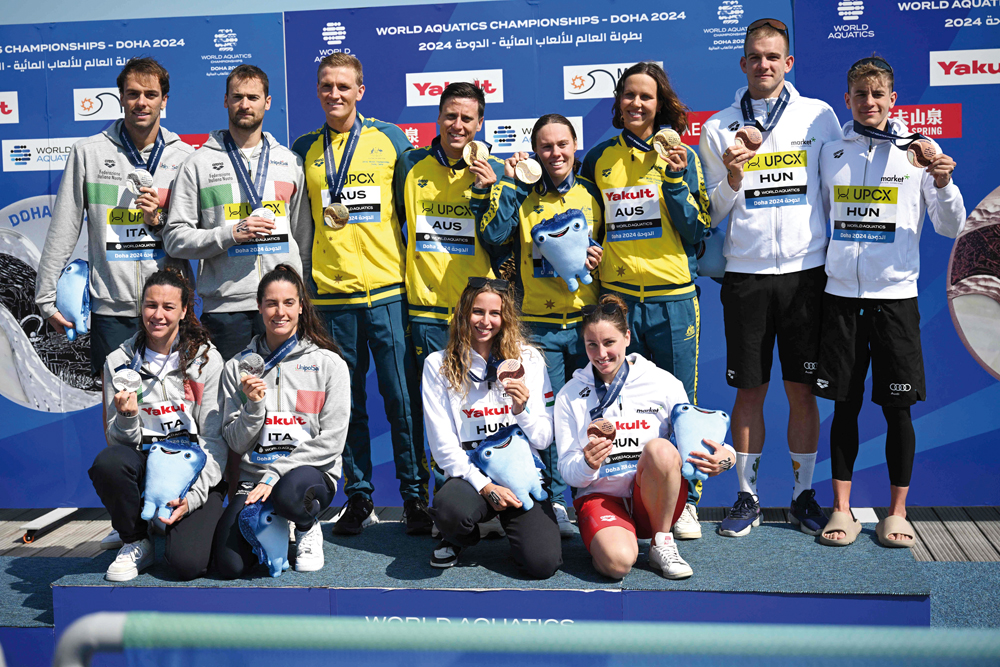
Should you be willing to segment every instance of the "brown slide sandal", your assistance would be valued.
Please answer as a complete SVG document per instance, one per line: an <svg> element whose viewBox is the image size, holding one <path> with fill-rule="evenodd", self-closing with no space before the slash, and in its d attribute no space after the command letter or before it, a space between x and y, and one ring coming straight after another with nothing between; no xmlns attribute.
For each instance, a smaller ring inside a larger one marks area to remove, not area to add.
<svg viewBox="0 0 1000 667"><path fill-rule="evenodd" d="M908 548L913 546L915 538L915 532L912 526L905 518L894 515L890 515L878 522L876 529L876 534L879 541L883 546L891 548ZM906 536L906 539L900 539L892 540L887 537L892 534L901 534Z"/></svg>
<svg viewBox="0 0 1000 667"><path fill-rule="evenodd" d="M852 544L856 539L862 528L861 523L854 519L851 513L845 512L834 511L825 527L823 528L818 537L818 541L822 544L829 546L846 546ZM845 533L845 537L840 539L825 538L824 533L834 532L839 531Z"/></svg>

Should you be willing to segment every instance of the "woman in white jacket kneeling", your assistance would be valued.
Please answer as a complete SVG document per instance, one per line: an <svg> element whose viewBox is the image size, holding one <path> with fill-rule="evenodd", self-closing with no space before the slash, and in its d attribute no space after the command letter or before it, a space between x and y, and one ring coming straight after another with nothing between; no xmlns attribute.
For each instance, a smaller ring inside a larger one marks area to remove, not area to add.
<svg viewBox="0 0 1000 667"><path fill-rule="evenodd" d="M557 396L554 416L560 474L576 490L574 504L581 534L598 572L617 580L628 574L638 557L637 539L652 539L649 556L651 565L660 570L665 578L680 579L692 576L692 569L680 556L670 531L686 504L687 490L681 475L682 458L669 440L671 411L675 405L689 402L683 384L669 372L661 369L638 354L624 355L630 341L626 303L617 295L604 294L597 306L584 307L582 329L586 351L591 363L577 371ZM712 454L693 453L689 461L711 477L731 467L735 461L735 452L727 445L704 440ZM608 438L589 430L593 421L605 418Z"/></svg>
<svg viewBox="0 0 1000 667"><path fill-rule="evenodd" d="M222 579L240 578L259 562L250 543L240 534L239 515L244 506L270 499L275 514L295 524L296 571L316 571L323 567L322 535L318 515L331 504L342 469L342 457L351 408L349 371L336 343L326 331L307 296L301 277L290 265L280 264L262 278L256 296L267 333L254 337L247 348L226 363L222 385L224 436L231 450L242 456L237 493L217 526L214 549L216 566ZM240 365L254 358L257 363Z"/></svg>
<svg viewBox="0 0 1000 667"><path fill-rule="evenodd" d="M430 355L424 365L422 387L425 428L434 459L449 479L435 492L431 512L443 539L432 555L431 566L442 568L454 566L462 549L474 545L481 539L479 524L498 516L510 543L513 558L529 577L543 579L550 577L562 563L560 535L550 500L519 498L511 489L496 483L473 464L467 454L483 440L507 426L517 425L534 450L544 450L553 440L552 411L553 395L542 354L529 344L507 281L472 277L462 294L450 326L449 341L446 349ZM506 360L519 360L524 374L520 377L497 379L497 368Z"/></svg>

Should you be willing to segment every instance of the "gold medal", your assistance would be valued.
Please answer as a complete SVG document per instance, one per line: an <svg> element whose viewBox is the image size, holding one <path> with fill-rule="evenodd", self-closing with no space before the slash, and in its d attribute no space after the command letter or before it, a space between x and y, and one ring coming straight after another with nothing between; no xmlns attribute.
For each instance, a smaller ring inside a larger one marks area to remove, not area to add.
<svg viewBox="0 0 1000 667"><path fill-rule="evenodd" d="M663 128L654 135L653 142L653 149L665 160L668 158L670 149L681 144L681 137L676 131L670 128Z"/></svg>
<svg viewBox="0 0 1000 667"><path fill-rule="evenodd" d="M542 175L542 167L536 160L529 158L518 162L515 166L515 174L518 180L526 184L533 184L539 181Z"/></svg>
<svg viewBox="0 0 1000 667"><path fill-rule="evenodd" d="M489 149L483 142L475 141L476 140L470 142L463 148L463 158L467 165L471 165L475 160L487 160L490 154Z"/></svg>
<svg viewBox="0 0 1000 667"><path fill-rule="evenodd" d="M325 207L323 212L324 222L327 226L335 230L339 230L343 228L347 225L350 218L350 211L343 203L333 203Z"/></svg>

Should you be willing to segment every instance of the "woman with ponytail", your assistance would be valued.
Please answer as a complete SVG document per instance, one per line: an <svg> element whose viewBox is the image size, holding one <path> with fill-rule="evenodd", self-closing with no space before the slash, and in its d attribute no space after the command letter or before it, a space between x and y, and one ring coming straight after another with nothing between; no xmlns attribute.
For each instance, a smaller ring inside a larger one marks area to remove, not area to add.
<svg viewBox="0 0 1000 667"><path fill-rule="evenodd" d="M577 176L581 164L576 160L577 142L576 130L568 119L558 114L547 114L537 120L531 134L532 157L542 166L541 179L535 184L526 183L517 177L528 173L518 164L530 158L528 153L517 153L506 161L498 212L480 232L483 242L500 246L512 241L513 256L512 269L507 276L522 299L521 310L534 342L544 355L552 390L558 392L576 369L586 364L586 357L578 331L583 306L596 303L600 286L595 274L593 282L571 291L563 278L556 275L533 241L532 229L559 214L573 215L586 226L586 232L595 242L587 251L586 270L595 271L602 257L602 249L596 242L604 237L603 211L604 206L600 192L591 181ZM551 488L554 511L563 537L569 537L578 532L570 521L565 508L564 492L568 489L558 472L555 444L551 444L539 453L547 468L542 473Z"/></svg>
<svg viewBox="0 0 1000 667"><path fill-rule="evenodd" d="M165 561L179 578L189 580L204 575L209 564L214 530L222 513L226 486L221 477L226 458L226 445L222 438L218 393L223 360L194 313L192 288L179 271L170 268L152 273L143 286L139 331L106 358L103 375L107 447L98 454L89 473L98 495L111 516L112 524L124 543L105 576L109 581L128 581L154 562L153 546L147 534L147 521L141 518L147 458L153 444L169 438L185 438L207 455L206 464L184 497L167 502L173 513L164 521L166 540ZM136 391L115 388L114 376L123 373L140 379Z"/></svg>
<svg viewBox="0 0 1000 667"><path fill-rule="evenodd" d="M632 336L628 323L629 306L616 294L603 295L597 305L585 308L581 332L590 364L577 371L556 397L554 421L560 473L576 490L574 504L583 540L597 570L609 578L622 579L638 559L638 539L652 539L649 552L650 565L672 580L691 577L692 569L679 554L671 531L687 502L687 487L681 475L682 458L668 438L671 431L670 415L675 405L689 402L682 382L637 353L625 355ZM732 447L704 439L709 454L693 453L688 461L711 477L730 468L736 459Z"/></svg>
<svg viewBox="0 0 1000 667"><path fill-rule="evenodd" d="M295 524L296 571L314 571L323 568L322 532L317 516L331 504L341 475L343 451L350 417L351 387L348 368L335 341L330 337L309 298L301 277L293 267L282 263L263 276L257 291L257 302L265 327L265 334L255 336L245 350L226 363L222 381L223 433L229 448L241 457L237 493L219 522L215 540L215 560L220 576L228 580L245 575L258 561L251 545L240 532L239 516L244 507L260 501L270 501L275 514ZM257 362L263 361L263 369L241 371L241 362L249 360L253 354Z"/></svg>

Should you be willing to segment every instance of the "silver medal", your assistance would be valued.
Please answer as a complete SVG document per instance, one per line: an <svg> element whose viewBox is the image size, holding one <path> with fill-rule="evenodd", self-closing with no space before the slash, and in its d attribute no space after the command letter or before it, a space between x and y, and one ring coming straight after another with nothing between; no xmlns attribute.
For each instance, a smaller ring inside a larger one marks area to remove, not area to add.
<svg viewBox="0 0 1000 667"><path fill-rule="evenodd" d="M248 217L255 217L267 220L274 223L276 219L275 213L270 209L265 207L261 207L253 210ZM272 232L258 232L257 236L269 236Z"/></svg>
<svg viewBox="0 0 1000 667"><path fill-rule="evenodd" d="M240 377L250 376L259 378L263 372L264 368L264 360L258 353L251 353L240 359L238 367Z"/></svg>
<svg viewBox="0 0 1000 667"><path fill-rule="evenodd" d="M142 168L138 168L127 175L125 184L128 190L134 195L138 196L142 187L148 188L152 186L153 182L153 178L149 171Z"/></svg>
<svg viewBox="0 0 1000 667"><path fill-rule="evenodd" d="M120 392L124 391L133 392L137 392L141 386L141 377L137 371L130 369L122 369L114 374L112 380L112 384L116 391Z"/></svg>

